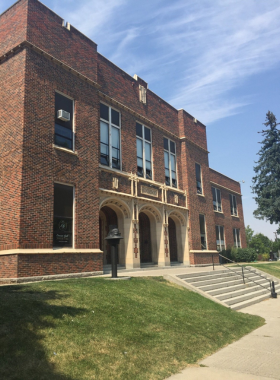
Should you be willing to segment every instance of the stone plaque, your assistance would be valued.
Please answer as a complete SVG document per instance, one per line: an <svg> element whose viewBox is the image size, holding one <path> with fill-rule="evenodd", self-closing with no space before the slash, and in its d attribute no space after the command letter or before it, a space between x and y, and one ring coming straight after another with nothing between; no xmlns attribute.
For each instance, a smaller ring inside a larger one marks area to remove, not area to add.
<svg viewBox="0 0 280 380"><path fill-rule="evenodd" d="M157 198L158 196L158 190L152 187L142 185L141 188L141 193L144 194L155 197Z"/></svg>

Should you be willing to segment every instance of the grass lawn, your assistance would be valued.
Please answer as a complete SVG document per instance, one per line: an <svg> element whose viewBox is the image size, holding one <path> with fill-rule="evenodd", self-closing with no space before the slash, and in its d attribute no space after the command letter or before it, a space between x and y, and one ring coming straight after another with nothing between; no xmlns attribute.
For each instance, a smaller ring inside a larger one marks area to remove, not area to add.
<svg viewBox="0 0 280 380"><path fill-rule="evenodd" d="M0 380L53 380L120 379L124 380L163 379L190 364L194 363L225 345L243 336L264 323L262 318L232 311L197 294L169 283L159 278L133 278L128 281L112 281L99 278L79 279L0 287Z"/></svg>
<svg viewBox="0 0 280 380"><path fill-rule="evenodd" d="M280 261L272 261L274 262L264 263L260 263L256 264L250 263L249 265L256 268L268 273L269 274L276 277L280 278Z"/></svg>

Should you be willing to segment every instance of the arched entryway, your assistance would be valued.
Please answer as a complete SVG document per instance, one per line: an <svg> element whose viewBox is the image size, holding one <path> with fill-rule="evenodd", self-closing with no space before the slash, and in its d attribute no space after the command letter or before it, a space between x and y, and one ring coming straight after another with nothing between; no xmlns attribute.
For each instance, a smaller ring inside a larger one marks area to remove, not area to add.
<svg viewBox="0 0 280 380"><path fill-rule="evenodd" d="M152 252L151 235L150 220L148 216L143 212L140 212L139 217L139 233L140 255L140 263L148 263L152 262Z"/></svg>
<svg viewBox="0 0 280 380"><path fill-rule="evenodd" d="M168 219L168 225L169 243L170 261L173 262L177 262L178 260L177 240L176 225L175 221L170 217Z"/></svg>
<svg viewBox="0 0 280 380"><path fill-rule="evenodd" d="M100 248L103 252L103 263L104 265L109 264L111 264L111 251L110 246L105 239L107 236L109 232L110 226L117 226L118 228L118 217L116 213L111 207L105 206L101 208L99 216L99 230L100 244Z"/></svg>

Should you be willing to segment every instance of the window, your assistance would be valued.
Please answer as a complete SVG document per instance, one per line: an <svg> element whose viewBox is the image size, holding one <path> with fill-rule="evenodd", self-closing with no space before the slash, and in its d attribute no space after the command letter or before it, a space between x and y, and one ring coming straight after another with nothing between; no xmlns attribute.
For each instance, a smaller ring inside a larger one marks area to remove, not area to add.
<svg viewBox="0 0 280 380"><path fill-rule="evenodd" d="M174 187L177 187L176 165L176 147L175 142L172 141L166 138L164 138L164 153L165 173L165 181L166 185Z"/></svg>
<svg viewBox="0 0 280 380"><path fill-rule="evenodd" d="M236 198L235 195L230 194L229 197L230 197L230 201L231 215L237 216L238 215L237 210Z"/></svg>
<svg viewBox="0 0 280 380"><path fill-rule="evenodd" d="M235 228L234 227L233 231L234 247L238 247L239 249L241 247L240 234L240 230Z"/></svg>
<svg viewBox="0 0 280 380"><path fill-rule="evenodd" d="M54 186L54 211L53 234L53 245L56 247L73 247L73 209L74 187L55 183Z"/></svg>
<svg viewBox="0 0 280 380"><path fill-rule="evenodd" d="M224 227L222 226L216 225L216 237L217 251L221 251L225 249L224 232Z"/></svg>
<svg viewBox="0 0 280 380"><path fill-rule="evenodd" d="M206 250L207 249L206 234L205 220L205 216L202 214L199 215L200 230L201 244L201 248L202 250Z"/></svg>
<svg viewBox="0 0 280 380"><path fill-rule="evenodd" d="M74 101L65 96L61 94L56 92L55 95L55 127L54 144L60 147L66 148L67 149L74 150L74 142L73 123L73 119Z"/></svg>
<svg viewBox="0 0 280 380"><path fill-rule="evenodd" d="M201 171L201 166L199 164L195 163L196 180L197 188L197 194L202 194L203 192L202 193L202 188Z"/></svg>
<svg viewBox="0 0 280 380"><path fill-rule="evenodd" d="M221 191L219 189L212 187L213 204L214 211L217 211L222 212L221 201Z"/></svg>
<svg viewBox="0 0 280 380"><path fill-rule="evenodd" d="M136 133L137 139L136 137L137 149L137 175L148 179L152 179L152 157L151 134L151 130L143 125L136 123Z"/></svg>
<svg viewBox="0 0 280 380"><path fill-rule="evenodd" d="M101 103L100 106L100 163L113 168L120 169L120 113L108 106Z"/></svg>

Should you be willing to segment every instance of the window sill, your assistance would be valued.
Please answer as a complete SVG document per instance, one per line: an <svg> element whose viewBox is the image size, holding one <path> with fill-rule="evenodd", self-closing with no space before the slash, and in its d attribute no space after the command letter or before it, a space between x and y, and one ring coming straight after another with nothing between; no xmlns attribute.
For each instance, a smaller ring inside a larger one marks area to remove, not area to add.
<svg viewBox="0 0 280 380"><path fill-rule="evenodd" d="M237 215L231 215L232 217L239 218L239 216Z"/></svg>
<svg viewBox="0 0 280 380"><path fill-rule="evenodd" d="M198 196L206 198L205 197L205 195L197 193Z"/></svg>
<svg viewBox="0 0 280 380"><path fill-rule="evenodd" d="M214 212L220 214L225 214L221 211L213 210Z"/></svg>
<svg viewBox="0 0 280 380"><path fill-rule="evenodd" d="M57 150L65 152L75 156L78 156L78 153L75 151L73 151L69 149L57 146L58 145L53 144L53 148Z"/></svg>

